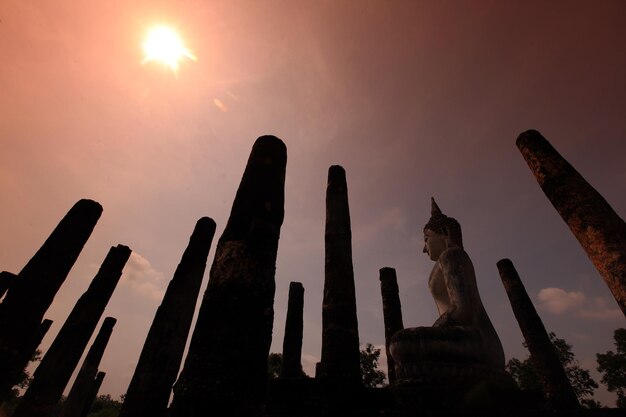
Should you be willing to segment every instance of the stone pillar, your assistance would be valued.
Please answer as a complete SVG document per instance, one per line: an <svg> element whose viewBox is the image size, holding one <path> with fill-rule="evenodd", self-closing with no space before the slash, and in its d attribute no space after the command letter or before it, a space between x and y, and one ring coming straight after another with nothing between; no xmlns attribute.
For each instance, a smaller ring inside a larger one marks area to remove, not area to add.
<svg viewBox="0 0 626 417"><path fill-rule="evenodd" d="M403 324L401 306L399 295L396 272L394 268L385 267L380 269L379 274L383 306L383 311L385 330L385 343L388 368L388 375L389 383L392 384L395 382L395 363L390 353L390 345L391 337L398 331L404 329Z"/></svg>
<svg viewBox="0 0 626 417"><path fill-rule="evenodd" d="M90 391L88 397L86 401L83 409L79 417L87 417L93 403L97 396L99 390L102 384L103 380L106 375L106 372L98 372L95 379L91 382L90 387Z"/></svg>
<svg viewBox="0 0 626 417"><path fill-rule="evenodd" d="M96 202L89 200L80 200L70 210L57 226L43 245L21 271L0 306L0 398L5 396L18 379L22 369L16 369L20 364L17 359L27 347L40 326L44 315L61 285L64 281L90 235L102 212L102 207Z"/></svg>
<svg viewBox="0 0 626 417"><path fill-rule="evenodd" d="M98 372L98 367L116 322L116 318L106 317L94 342L90 348L65 402L61 411L58 417L80 417L83 409L91 397L92 386L95 378Z"/></svg>
<svg viewBox="0 0 626 417"><path fill-rule="evenodd" d="M498 270L512 307L514 313L523 335L530 354L531 361L541 381L546 398L555 409L575 409L579 407L578 400L559 359L557 351L551 342L549 336L526 291L517 272L509 259L502 259L497 264Z"/></svg>
<svg viewBox="0 0 626 417"><path fill-rule="evenodd" d="M284 186L286 162L286 147L282 141L272 136L259 137L253 147L225 229L218 243L208 285L201 306L182 373L174 388L174 398L171 408L171 417L196 417L208 415L233 416L257 416L262 413L267 383L267 364L273 325L273 303L275 288L275 266L280 230L284 215Z"/></svg>
<svg viewBox="0 0 626 417"><path fill-rule="evenodd" d="M328 181L326 198L325 261L325 276L322 313L323 325L321 363L322 376L331 380L352 384L361 384L359 341L354 278L352 259L350 213L349 215L348 194L345 171L341 166L331 166L328 173Z"/></svg>
<svg viewBox="0 0 626 417"><path fill-rule="evenodd" d="M86 292L79 299L33 375L33 380L30 384L15 412L13 417L44 417L50 415L58 402L90 339L120 277L124 266L130 255L131 251L128 247L121 245L112 247Z"/></svg>
<svg viewBox="0 0 626 417"><path fill-rule="evenodd" d="M626 224L599 193L577 172L539 132L530 129L519 136L516 143L543 191L566 223L587 254L613 294L626 317Z"/></svg>
<svg viewBox="0 0 626 417"><path fill-rule="evenodd" d="M179 265L168 287L161 305L158 309L146 340L120 412L120 417L141 417L145 416L162 417L166 416L171 390L179 371L200 288L204 274L208 255L216 227L215 222L206 216L198 221Z"/></svg>
<svg viewBox="0 0 626 417"><path fill-rule="evenodd" d="M301 356L303 333L304 288L300 282L290 282L288 301L288 305L283 346L282 366L280 376L282 378L293 378L302 377L303 373L301 361Z"/></svg>
<svg viewBox="0 0 626 417"><path fill-rule="evenodd" d="M17 279L17 275L7 271L4 271L0 272L0 299L3 297L15 281Z"/></svg>

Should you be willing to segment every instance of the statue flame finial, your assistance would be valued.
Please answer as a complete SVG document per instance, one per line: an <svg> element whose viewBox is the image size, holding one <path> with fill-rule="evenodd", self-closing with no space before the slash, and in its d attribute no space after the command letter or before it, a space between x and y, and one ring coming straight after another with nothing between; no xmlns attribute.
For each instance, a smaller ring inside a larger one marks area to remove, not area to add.
<svg viewBox="0 0 626 417"><path fill-rule="evenodd" d="M441 209L440 209L435 201L434 197L431 197L431 216L434 216L443 215Z"/></svg>

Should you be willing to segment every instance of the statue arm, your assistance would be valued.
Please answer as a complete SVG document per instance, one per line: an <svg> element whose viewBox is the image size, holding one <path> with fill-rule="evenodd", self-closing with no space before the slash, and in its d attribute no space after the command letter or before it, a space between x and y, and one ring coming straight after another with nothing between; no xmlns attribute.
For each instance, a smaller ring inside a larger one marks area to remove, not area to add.
<svg viewBox="0 0 626 417"><path fill-rule="evenodd" d="M449 307L445 313L441 315L434 324L434 327L458 325L468 325L473 324L477 305L474 299L474 293L471 289L475 279L473 267L467 253L461 248L455 247L446 250L439 259L440 264L449 298Z"/></svg>

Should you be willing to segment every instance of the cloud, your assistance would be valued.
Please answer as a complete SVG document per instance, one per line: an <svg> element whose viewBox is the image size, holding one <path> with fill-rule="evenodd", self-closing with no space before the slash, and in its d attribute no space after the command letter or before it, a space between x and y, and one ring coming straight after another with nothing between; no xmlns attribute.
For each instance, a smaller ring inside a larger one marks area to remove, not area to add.
<svg viewBox="0 0 626 417"><path fill-rule="evenodd" d="M539 291L538 297L540 301L540 308L546 310L551 313L557 315L565 313L571 313L578 317L599 320L612 319L621 317L621 310L610 303L602 297L595 297L590 299L583 293L579 291L572 291L568 292L559 288L546 288Z"/></svg>
<svg viewBox="0 0 626 417"><path fill-rule="evenodd" d="M163 283L164 279L163 274L152 267L148 260L136 252L132 252L127 264L125 265L121 279L121 283L128 286L143 296L152 298L156 300L161 300L164 295Z"/></svg>
<svg viewBox="0 0 626 417"><path fill-rule="evenodd" d="M554 314L560 314L575 309L585 303L586 299L585 295L581 292L566 292L565 290L558 288L545 288L540 291L538 295L542 308Z"/></svg>
<svg viewBox="0 0 626 417"><path fill-rule="evenodd" d="M596 297L589 302L590 306L587 308L581 310L578 314L581 317L585 318L602 320L609 319L617 319L623 317L621 310L618 308L614 307L614 303L608 302L605 298L601 297Z"/></svg>

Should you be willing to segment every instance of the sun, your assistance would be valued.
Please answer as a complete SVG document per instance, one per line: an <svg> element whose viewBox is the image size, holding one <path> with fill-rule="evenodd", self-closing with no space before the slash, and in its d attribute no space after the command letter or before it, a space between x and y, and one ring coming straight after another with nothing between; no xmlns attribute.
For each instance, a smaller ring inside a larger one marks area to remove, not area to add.
<svg viewBox="0 0 626 417"><path fill-rule="evenodd" d="M179 66L179 61L185 58L195 61L197 60L196 56L184 45L183 41L176 31L169 27L165 26L157 26L148 31L143 43L144 58L141 63L145 63L153 61L159 62L170 67L174 73L177 73Z"/></svg>

